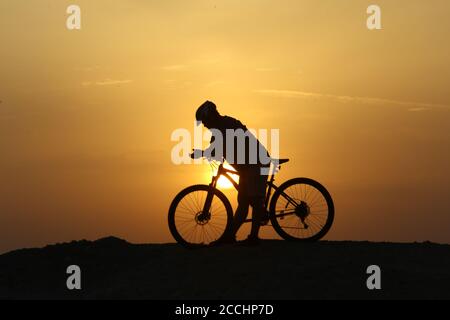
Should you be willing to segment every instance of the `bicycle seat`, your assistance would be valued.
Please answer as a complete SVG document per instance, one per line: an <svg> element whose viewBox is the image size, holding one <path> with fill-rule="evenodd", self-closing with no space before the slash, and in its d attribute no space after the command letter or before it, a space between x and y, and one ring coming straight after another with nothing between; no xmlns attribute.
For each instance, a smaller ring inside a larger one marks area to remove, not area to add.
<svg viewBox="0 0 450 320"><path fill-rule="evenodd" d="M272 159L272 162L277 163L279 165L280 165L289 161L289 159L287 158L283 158L285 159Z"/></svg>

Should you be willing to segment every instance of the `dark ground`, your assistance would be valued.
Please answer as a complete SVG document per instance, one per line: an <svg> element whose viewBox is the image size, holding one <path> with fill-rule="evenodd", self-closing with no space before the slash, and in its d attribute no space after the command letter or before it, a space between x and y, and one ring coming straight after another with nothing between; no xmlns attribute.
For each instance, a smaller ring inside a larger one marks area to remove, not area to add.
<svg viewBox="0 0 450 320"><path fill-rule="evenodd" d="M322 242L310 244L302 244L283 241L266 241L258 247L231 246L192 250L185 249L175 244L158 244L136 245L111 237L93 241L80 241L53 245L40 249L24 249L11 252L0 256L0 299L72 299L76 298L89 299L121 298L132 299L340 299L402 299L413 298L438 299L450 299L450 246L427 243L400 244L394 243L347 242ZM66 268L71 264L80 265L82 272L82 291L69 291L66 287ZM373 263L381 268L381 290L369 291L366 286L366 268Z"/></svg>

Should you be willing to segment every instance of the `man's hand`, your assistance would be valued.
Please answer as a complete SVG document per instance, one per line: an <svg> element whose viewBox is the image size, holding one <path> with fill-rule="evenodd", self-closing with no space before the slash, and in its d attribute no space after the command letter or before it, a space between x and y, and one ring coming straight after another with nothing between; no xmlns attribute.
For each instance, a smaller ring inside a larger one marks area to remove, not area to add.
<svg viewBox="0 0 450 320"><path fill-rule="evenodd" d="M197 149L193 149L193 151L190 155L191 158L194 159L198 159L202 157L203 157L203 150Z"/></svg>

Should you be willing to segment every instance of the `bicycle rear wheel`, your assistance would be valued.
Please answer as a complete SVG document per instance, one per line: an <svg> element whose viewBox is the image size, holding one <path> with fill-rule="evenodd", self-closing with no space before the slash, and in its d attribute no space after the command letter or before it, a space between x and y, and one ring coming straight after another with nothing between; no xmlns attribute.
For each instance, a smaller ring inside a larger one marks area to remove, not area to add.
<svg viewBox="0 0 450 320"><path fill-rule="evenodd" d="M287 181L280 186L274 194L270 203L270 218L273 226L277 233L283 238L287 240L304 241L316 241L324 237L331 227L334 219L334 205L331 196L324 186L316 181L306 178L296 178Z"/></svg>
<svg viewBox="0 0 450 320"><path fill-rule="evenodd" d="M193 247L207 245L223 237L226 233L230 231L233 214L232 207L229 201L223 193L216 189L212 190L213 196L210 209L207 213L203 213L203 209L210 187L206 185L194 185L183 190L175 197L169 209L168 220L170 232L176 241L184 246Z"/></svg>

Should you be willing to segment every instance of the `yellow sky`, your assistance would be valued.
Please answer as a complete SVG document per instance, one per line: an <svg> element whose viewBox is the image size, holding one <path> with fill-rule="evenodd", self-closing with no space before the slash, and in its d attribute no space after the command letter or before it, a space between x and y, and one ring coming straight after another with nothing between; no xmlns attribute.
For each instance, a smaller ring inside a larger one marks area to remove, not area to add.
<svg viewBox="0 0 450 320"><path fill-rule="evenodd" d="M195 108L206 99L215 101L221 113L236 117L252 128L280 128L281 155L293 160L282 169L278 182L297 176L308 176L321 181L332 193L336 206L336 221L327 239L450 242L450 202L448 196L450 184L450 92L449 1L323 1L224 0L172 1L75 1L81 8L82 30L70 31L65 28L66 7L74 1L50 1L2 0L0 8L0 251L58 241L114 235L141 242L172 242L167 226L167 210L173 196L186 185L208 182L208 166L174 166L170 161L171 133L176 128L192 129ZM374 2L382 8L382 30L370 31L366 28L366 7Z"/></svg>

